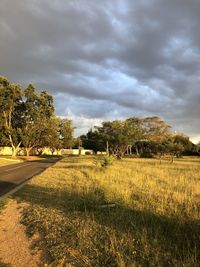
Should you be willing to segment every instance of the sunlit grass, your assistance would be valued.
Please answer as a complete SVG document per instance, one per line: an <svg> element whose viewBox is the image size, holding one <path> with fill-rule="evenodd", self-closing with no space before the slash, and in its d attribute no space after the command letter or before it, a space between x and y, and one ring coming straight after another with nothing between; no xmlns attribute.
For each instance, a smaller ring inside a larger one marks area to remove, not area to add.
<svg viewBox="0 0 200 267"><path fill-rule="evenodd" d="M66 266L68 262L73 266L99 266L103 267L110 266L128 267L139 266L199 266L200 218L199 214L200 208L199 204L200 196L200 158L187 158L176 160L172 165L165 159L160 166L158 159L125 159L115 162L113 166L103 169L94 165L94 158L90 157L65 158L36 178L15 196L30 203L30 207L24 212L23 221L26 225L29 233L39 232L43 238L40 244L45 248L54 264L59 262Z"/></svg>
<svg viewBox="0 0 200 267"><path fill-rule="evenodd" d="M0 167L3 166L13 164L19 163L22 161L15 159L15 160L8 158L4 158L0 157Z"/></svg>

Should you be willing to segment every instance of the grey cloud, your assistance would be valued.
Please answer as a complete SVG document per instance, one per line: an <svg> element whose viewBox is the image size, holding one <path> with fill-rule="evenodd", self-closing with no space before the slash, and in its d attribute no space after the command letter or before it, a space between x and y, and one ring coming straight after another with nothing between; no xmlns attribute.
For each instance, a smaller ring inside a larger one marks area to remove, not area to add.
<svg viewBox="0 0 200 267"><path fill-rule="evenodd" d="M200 19L200 2L196 0L158 0L146 1L118 0L114 1L80 0L58 1L36 0L24 0L17 2L13 0L1 0L0 7L0 29L1 33L0 46L0 68L1 74L7 76L12 82L20 82L25 86L31 81L40 89L46 89L55 96L57 115L69 115L79 122L81 128L85 130L87 125L99 120L122 118L136 115L141 116L158 115L169 121L179 130L185 131L191 135L199 135L200 92L199 88L200 66L200 35L199 31ZM80 119L85 120L81 127Z"/></svg>

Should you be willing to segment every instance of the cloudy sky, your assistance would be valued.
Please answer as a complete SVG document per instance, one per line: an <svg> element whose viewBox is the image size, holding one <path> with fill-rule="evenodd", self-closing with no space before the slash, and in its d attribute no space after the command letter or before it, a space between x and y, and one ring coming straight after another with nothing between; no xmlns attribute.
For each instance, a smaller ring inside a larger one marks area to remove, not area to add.
<svg viewBox="0 0 200 267"><path fill-rule="evenodd" d="M73 119L77 128L76 134L86 132L88 128L104 120L119 119L135 116L148 116L157 115L168 121L176 130L185 132L195 140L200 140L200 19L200 0L142 0L138 1L128 0L23 0L0 0L0 74L6 76L10 81L21 83L24 87L30 82L34 83L39 89L46 89L55 96L56 113L60 116L67 116Z"/></svg>

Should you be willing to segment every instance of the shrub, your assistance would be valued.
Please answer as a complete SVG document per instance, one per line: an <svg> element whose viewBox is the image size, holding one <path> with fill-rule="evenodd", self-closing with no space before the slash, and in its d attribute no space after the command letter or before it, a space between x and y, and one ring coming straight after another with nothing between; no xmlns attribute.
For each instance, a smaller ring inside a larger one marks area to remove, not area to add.
<svg viewBox="0 0 200 267"><path fill-rule="evenodd" d="M106 154L106 156L99 158L96 159L94 163L96 164L94 165L101 167L106 168L112 165L113 165L115 158L115 156L107 156Z"/></svg>
<svg viewBox="0 0 200 267"><path fill-rule="evenodd" d="M92 155L92 152L88 151L87 152L86 150L85 155Z"/></svg>

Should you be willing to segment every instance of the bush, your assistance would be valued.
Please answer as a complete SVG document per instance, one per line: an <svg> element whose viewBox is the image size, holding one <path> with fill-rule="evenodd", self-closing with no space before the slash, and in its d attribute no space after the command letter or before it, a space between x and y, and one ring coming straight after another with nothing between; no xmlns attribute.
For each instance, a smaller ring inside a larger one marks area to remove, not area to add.
<svg viewBox="0 0 200 267"><path fill-rule="evenodd" d="M96 159L94 163L95 165L101 167L106 168L112 165L113 165L115 158L115 156L107 156L106 154L106 156L99 158Z"/></svg>
<svg viewBox="0 0 200 267"><path fill-rule="evenodd" d="M153 158L153 157L152 153L148 152L144 151L146 152L141 153L140 158Z"/></svg>
<svg viewBox="0 0 200 267"><path fill-rule="evenodd" d="M86 150L85 155L92 155L92 152L88 151L87 152Z"/></svg>

